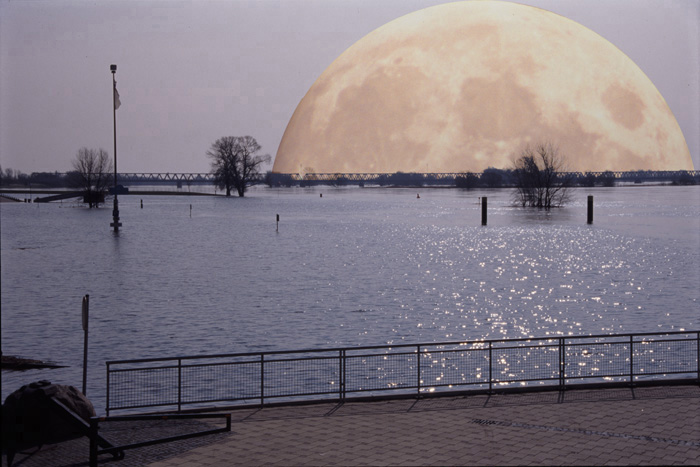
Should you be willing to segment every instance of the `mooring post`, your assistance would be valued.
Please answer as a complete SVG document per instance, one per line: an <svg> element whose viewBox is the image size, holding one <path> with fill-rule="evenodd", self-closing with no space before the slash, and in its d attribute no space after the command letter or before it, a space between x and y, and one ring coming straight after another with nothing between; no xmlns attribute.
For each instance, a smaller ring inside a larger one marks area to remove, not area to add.
<svg viewBox="0 0 700 467"><path fill-rule="evenodd" d="M87 358L88 352L88 332L89 310L89 295L85 295L82 300L82 326L84 333L84 345L83 368L83 374L82 391L83 395L86 395L87 366L88 362Z"/></svg>
<svg viewBox="0 0 700 467"><path fill-rule="evenodd" d="M276 231L280 230L279 229L279 223L280 217L278 213L276 216Z"/></svg>
<svg viewBox="0 0 700 467"><path fill-rule="evenodd" d="M587 204L587 224L592 224L593 222L593 195L588 195Z"/></svg>
<svg viewBox="0 0 700 467"><path fill-rule="evenodd" d="M119 216L118 197L117 193L117 189L115 188L114 200L113 205L113 222L109 226L114 228L114 232L118 232L120 227L122 226Z"/></svg>
<svg viewBox="0 0 700 467"><path fill-rule="evenodd" d="M482 197L481 200L481 222L482 226L486 226L487 224L487 197Z"/></svg>
<svg viewBox="0 0 700 467"><path fill-rule="evenodd" d="M143 209L143 201L141 198L140 203L140 208Z"/></svg>

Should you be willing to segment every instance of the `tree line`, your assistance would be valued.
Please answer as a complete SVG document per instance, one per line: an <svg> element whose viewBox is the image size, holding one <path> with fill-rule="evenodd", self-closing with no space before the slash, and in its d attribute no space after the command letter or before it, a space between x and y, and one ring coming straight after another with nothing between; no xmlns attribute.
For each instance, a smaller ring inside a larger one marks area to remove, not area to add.
<svg viewBox="0 0 700 467"><path fill-rule="evenodd" d="M104 202L105 195L113 179L113 166L108 153L103 149L93 149L84 147L79 149L71 163L73 170L64 173L54 172L41 172L28 175L21 172L8 168L4 170L0 167L0 186L10 187L15 186L29 186L53 188L64 187L72 188L81 192L84 203L93 208Z"/></svg>
<svg viewBox="0 0 700 467"><path fill-rule="evenodd" d="M575 175L567 171L567 159L552 142L524 147L509 169L486 168L481 174L467 173L457 175L448 183L461 189L486 188L513 188L513 203L517 205L549 209L566 203L570 197L570 187L614 186L616 182L615 173L608 171L598 174L588 173L581 175ZM260 173L261 167L272 159L269 154L260 154L262 148L253 136L225 136L216 140L205 153L210 160L215 185L229 196L234 192L243 197L251 185L262 182L270 186L308 186L326 184L341 186L353 183L341 174L322 180L311 174L300 181L290 174ZM29 175L7 168L3 170L0 166L0 186L21 186L72 187L82 193L84 202L92 208L102 203L109 188L114 182L112 161L106 149L79 148L71 163L73 169L65 174L57 173L33 173ZM383 186L403 186L408 187L445 186L447 179L433 175L407 172L397 172L393 174L379 174L358 184L368 183ZM700 182L689 173L680 175L674 184L692 185Z"/></svg>
<svg viewBox="0 0 700 467"><path fill-rule="evenodd" d="M34 173L30 175L8 168L4 170L0 166L0 186L22 186L69 187L81 192L84 201L90 208L97 207L104 202L106 194L115 181L113 171L113 164L108 152L101 148L97 149L82 147L77 152L71 163L73 170L63 174L57 172L51 173ZM211 159L211 172L214 176L214 184L226 192L226 196L231 196L232 191L236 191L239 197L243 197L249 187L261 178L260 167L271 160L269 154L259 154L261 147L253 136L226 136L216 140L205 154Z"/></svg>

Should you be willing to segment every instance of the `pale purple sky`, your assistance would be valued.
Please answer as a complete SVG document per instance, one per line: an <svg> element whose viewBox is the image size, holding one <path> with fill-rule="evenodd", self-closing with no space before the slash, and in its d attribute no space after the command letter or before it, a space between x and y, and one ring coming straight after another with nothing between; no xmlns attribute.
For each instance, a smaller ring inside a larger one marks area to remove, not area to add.
<svg viewBox="0 0 700 467"><path fill-rule="evenodd" d="M117 114L118 168L120 172L209 172L209 162L205 154L212 142L223 135L253 135L273 159L291 114L314 81L337 56L372 30L407 13L445 2L433 0L299 0L215 1L123 0L88 1L68 0L0 0L0 165L25 172L70 170L73 157L81 146L113 150L112 104L110 63L118 64L117 79L122 105ZM700 3L696 0L525 0L517 2L542 8L572 19L604 37L628 55L647 75L663 95L677 119L687 141L696 170L700 169L700 74L699 47Z"/></svg>

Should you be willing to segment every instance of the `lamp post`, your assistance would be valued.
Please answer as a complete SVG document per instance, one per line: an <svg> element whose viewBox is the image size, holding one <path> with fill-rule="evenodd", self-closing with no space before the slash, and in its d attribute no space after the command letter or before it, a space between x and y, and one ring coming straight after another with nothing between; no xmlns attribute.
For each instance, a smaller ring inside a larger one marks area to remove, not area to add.
<svg viewBox="0 0 700 467"><path fill-rule="evenodd" d="M109 225L114 228L114 232L118 232L121 225L119 221L119 216L117 186L117 150L116 127L117 92L116 87L116 80L115 76L117 68L117 64L112 64L110 67L113 79L113 117L114 139L114 194L113 217L113 222Z"/></svg>

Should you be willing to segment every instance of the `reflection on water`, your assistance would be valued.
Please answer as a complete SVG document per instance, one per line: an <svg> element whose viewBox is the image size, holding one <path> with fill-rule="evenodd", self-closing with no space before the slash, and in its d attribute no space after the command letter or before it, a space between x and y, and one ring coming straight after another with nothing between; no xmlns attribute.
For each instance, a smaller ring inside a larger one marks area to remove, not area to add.
<svg viewBox="0 0 700 467"><path fill-rule="evenodd" d="M570 206L548 212L510 207L508 191L421 190L400 190L323 188L278 190L253 189L248 199L149 196L142 198L126 196L119 199L123 228L116 237L110 229L111 209L89 210L70 204L2 204L2 352L6 354L59 361L70 369L3 374L2 398L20 385L41 378L81 386L82 339L80 305L83 294L91 295L89 396L103 407L105 360L181 355L475 339L697 329L700 274L700 187L636 187L577 191ZM489 226L481 227L479 198L489 197ZM595 195L595 224L586 226L586 197ZM280 215L279 233L276 229L276 214Z"/></svg>

